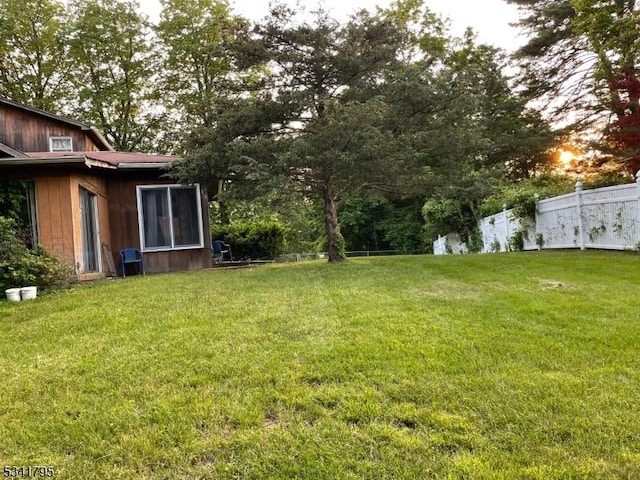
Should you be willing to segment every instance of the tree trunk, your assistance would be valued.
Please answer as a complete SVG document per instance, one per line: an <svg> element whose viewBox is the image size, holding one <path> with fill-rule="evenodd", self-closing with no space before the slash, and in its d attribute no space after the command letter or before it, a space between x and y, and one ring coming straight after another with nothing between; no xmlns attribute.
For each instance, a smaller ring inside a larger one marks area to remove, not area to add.
<svg viewBox="0 0 640 480"><path fill-rule="evenodd" d="M322 186L324 205L324 214L325 230L327 238L328 262L340 262L346 260L344 249L344 243L343 238L340 232L340 227L338 221L338 203L334 197L332 186L330 180Z"/></svg>

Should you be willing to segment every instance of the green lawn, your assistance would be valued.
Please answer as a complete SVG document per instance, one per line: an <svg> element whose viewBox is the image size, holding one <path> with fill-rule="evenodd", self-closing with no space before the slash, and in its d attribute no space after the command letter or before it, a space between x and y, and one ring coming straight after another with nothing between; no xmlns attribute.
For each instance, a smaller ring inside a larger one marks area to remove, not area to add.
<svg viewBox="0 0 640 480"><path fill-rule="evenodd" d="M336 267L319 262L129 278L81 286L22 303L0 302L0 466L53 466L59 479L253 479L276 478L334 479L338 478L559 479L640 478L640 256L632 253L568 252L433 257L429 256L355 259Z"/></svg>

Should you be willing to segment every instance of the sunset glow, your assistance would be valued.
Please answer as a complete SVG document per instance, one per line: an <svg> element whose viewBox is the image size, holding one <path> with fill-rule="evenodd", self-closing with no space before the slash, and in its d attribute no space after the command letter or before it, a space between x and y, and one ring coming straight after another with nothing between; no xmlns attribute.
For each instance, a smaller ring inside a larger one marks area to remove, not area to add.
<svg viewBox="0 0 640 480"><path fill-rule="evenodd" d="M568 168L571 166L571 162L575 160L576 158L575 154L573 152L566 150L560 150L559 153L559 160L562 165L564 168Z"/></svg>

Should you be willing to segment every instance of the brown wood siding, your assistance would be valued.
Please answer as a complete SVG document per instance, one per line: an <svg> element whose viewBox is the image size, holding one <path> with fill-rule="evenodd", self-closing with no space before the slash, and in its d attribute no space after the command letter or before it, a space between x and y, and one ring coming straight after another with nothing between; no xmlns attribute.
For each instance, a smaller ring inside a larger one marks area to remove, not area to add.
<svg viewBox="0 0 640 480"><path fill-rule="evenodd" d="M73 266L77 274L82 274L83 254L82 222L80 211L79 188L82 187L97 195L100 243L110 244L109 200L107 196L107 180L97 175L78 170L61 169L57 172L45 171L35 172L23 169L10 169L9 178L23 180L33 180L35 185L37 217L38 223L39 243L48 251L58 257L65 263ZM106 271L106 262L103 257L103 271ZM96 276L92 271L91 275Z"/></svg>
<svg viewBox="0 0 640 480"><path fill-rule="evenodd" d="M209 257L211 252L205 252L201 249L190 249L188 250L178 250L167 252L150 252L144 253L145 269L147 273L155 273L170 272L199 270L211 266L205 255Z"/></svg>
<svg viewBox="0 0 640 480"><path fill-rule="evenodd" d="M126 248L141 248L138 218L136 185L170 184L175 182L162 179L145 172L128 172L111 174L108 185L109 207L109 214L111 229L111 247L119 274L119 250ZM162 252L148 252L144 254L146 273L157 273L203 269L211 266L210 236L206 195L203 194L201 199L203 218L203 226L204 248L197 249L177 250Z"/></svg>
<svg viewBox="0 0 640 480"><path fill-rule="evenodd" d="M45 117L40 117L32 113L0 104L0 142L22 152L44 152L50 150L49 137L55 136L72 137L72 146L74 151L86 151L95 147L85 132L79 128Z"/></svg>
<svg viewBox="0 0 640 480"><path fill-rule="evenodd" d="M86 136L85 137L85 148L87 152L92 151L99 151L95 144L90 137Z"/></svg>
<svg viewBox="0 0 640 480"><path fill-rule="evenodd" d="M36 200L39 236L39 243L52 254L60 258L63 262L77 267L75 260L73 219L71 182L69 177L65 175L35 177Z"/></svg>

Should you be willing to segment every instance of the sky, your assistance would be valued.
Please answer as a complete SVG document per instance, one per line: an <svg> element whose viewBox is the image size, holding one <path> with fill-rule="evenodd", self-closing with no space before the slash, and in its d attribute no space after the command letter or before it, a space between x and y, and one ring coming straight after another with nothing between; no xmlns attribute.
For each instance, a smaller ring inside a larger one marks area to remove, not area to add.
<svg viewBox="0 0 640 480"><path fill-rule="evenodd" d="M518 20L517 7L508 4L503 0L425 0L426 5L433 11L451 19L451 33L460 37L467 27L471 26L476 33L480 42L491 44L511 52L523 44L526 39L519 35L518 30L508 25ZM325 8L337 18L345 18L356 10L363 8L370 8L377 3L381 6L389 5L389 0L380 0L376 2L369 0L323 0ZM237 13L254 21L258 21L268 13L268 0L230 0L231 5ZM158 0L138 0L143 11L154 21L158 19L161 8ZM318 0L298 0L308 10L312 10ZM296 0L286 0L290 5L295 5Z"/></svg>

